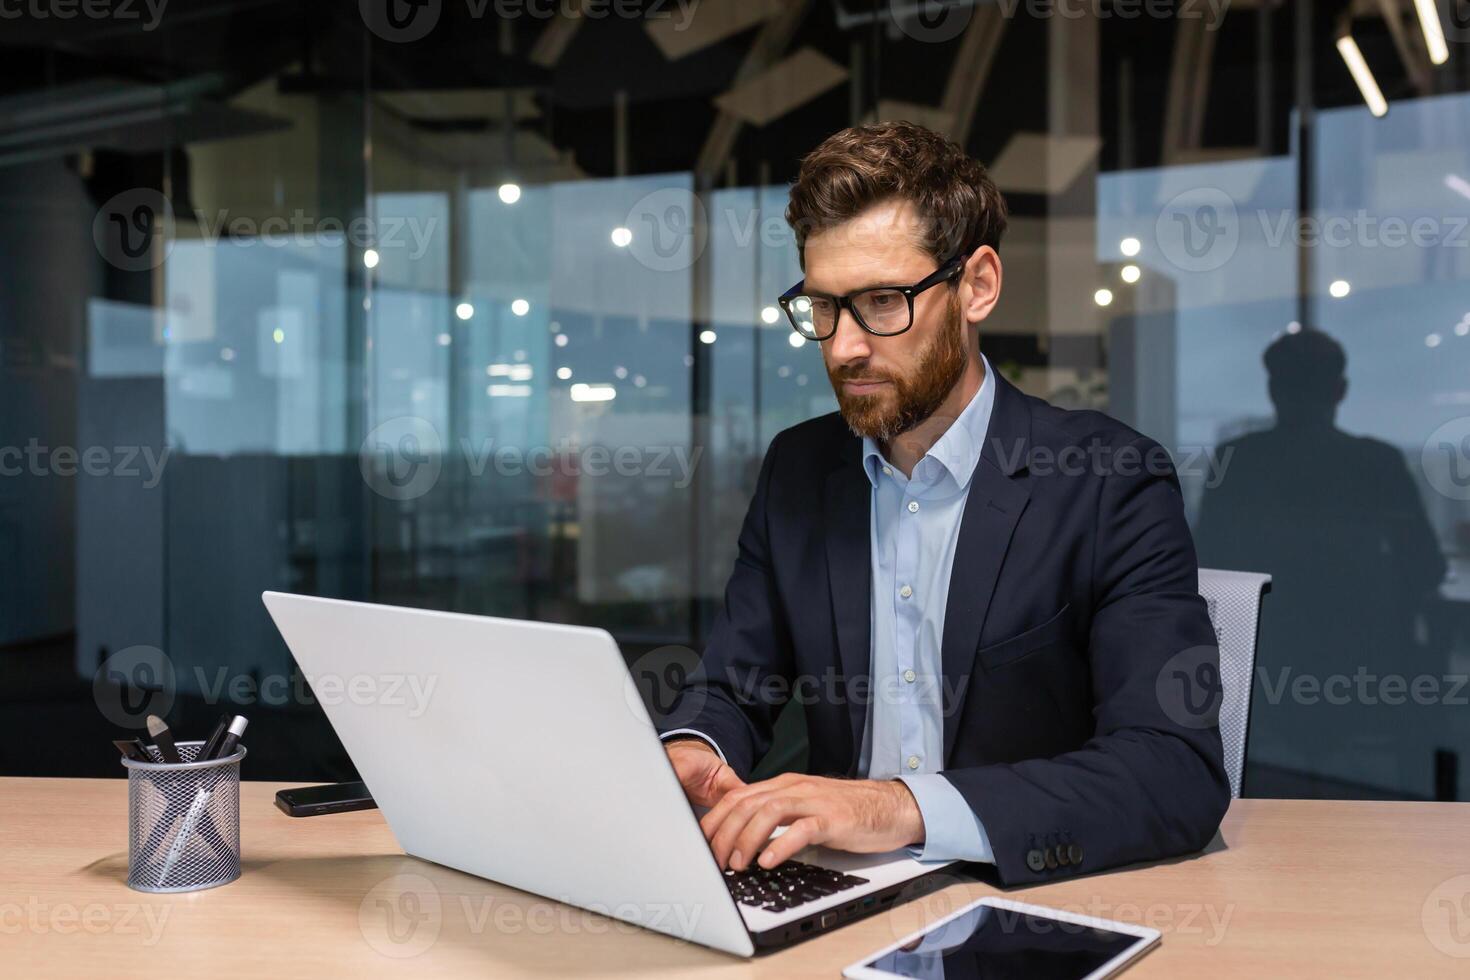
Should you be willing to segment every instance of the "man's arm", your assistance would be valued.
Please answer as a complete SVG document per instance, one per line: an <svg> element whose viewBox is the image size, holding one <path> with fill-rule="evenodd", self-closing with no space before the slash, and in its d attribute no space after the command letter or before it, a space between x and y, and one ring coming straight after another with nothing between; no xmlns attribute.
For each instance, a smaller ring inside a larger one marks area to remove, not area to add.
<svg viewBox="0 0 1470 980"><path fill-rule="evenodd" d="M792 655L789 631L772 572L767 511L770 504L772 476L782 439L778 434L767 451L739 537L736 561L699 667L687 679L672 710L657 725L664 736L696 736L708 743L740 778L745 779L770 746L774 721L785 699L760 696L772 676L788 679L792 672Z"/></svg>
<svg viewBox="0 0 1470 980"><path fill-rule="evenodd" d="M1011 885L1198 851L1212 840L1230 799L1218 726L1218 648L1204 602L1198 594L1198 568L1173 467L1143 466L1144 472L1107 474L1099 493L1093 579L1096 592L1089 644L1096 734L1080 749L1054 758L943 771L965 798L987 832L1001 880ZM1167 460L1155 442L1140 438L1133 445L1145 459Z"/></svg>

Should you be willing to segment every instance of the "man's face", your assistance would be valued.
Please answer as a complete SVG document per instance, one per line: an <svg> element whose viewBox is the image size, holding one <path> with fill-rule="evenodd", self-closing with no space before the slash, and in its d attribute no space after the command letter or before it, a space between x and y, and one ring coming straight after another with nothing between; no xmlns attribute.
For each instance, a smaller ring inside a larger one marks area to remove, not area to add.
<svg viewBox="0 0 1470 980"><path fill-rule="evenodd" d="M845 421L854 433L886 443L917 426L935 412L963 375L968 352L955 287L942 284L915 296L913 325L906 333L885 337L873 336L856 323L846 309L841 313L834 336L820 343L824 362ZM841 296L862 288L881 285L913 285L934 272L939 263L918 244L923 228L914 207L907 202L884 202L869 208L849 221L808 237L805 247L806 283L809 291Z"/></svg>

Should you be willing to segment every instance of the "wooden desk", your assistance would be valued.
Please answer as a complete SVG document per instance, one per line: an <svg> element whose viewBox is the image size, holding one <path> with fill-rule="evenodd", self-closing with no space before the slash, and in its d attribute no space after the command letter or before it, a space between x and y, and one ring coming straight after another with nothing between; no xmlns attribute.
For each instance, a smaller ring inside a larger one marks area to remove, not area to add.
<svg viewBox="0 0 1470 980"><path fill-rule="evenodd" d="M971 899L996 890L968 881L768 957L744 961L403 856L377 811L301 820L286 818L271 803L277 784L246 783L242 803L245 874L227 887L189 894L153 897L126 888L126 783L122 780L2 779L0 783L0 963L6 976L204 977L381 976L836 977L843 966ZM1007 892L1018 899L1161 927L1164 943L1128 973L1128 977L1385 976L1470 976L1470 804L1278 801L1239 801L1230 810L1219 840L1204 856Z"/></svg>

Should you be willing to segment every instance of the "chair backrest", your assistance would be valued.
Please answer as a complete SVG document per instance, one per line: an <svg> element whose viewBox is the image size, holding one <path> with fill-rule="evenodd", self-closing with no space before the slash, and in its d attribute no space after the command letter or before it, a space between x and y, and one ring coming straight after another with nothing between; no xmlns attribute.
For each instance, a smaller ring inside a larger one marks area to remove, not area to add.
<svg viewBox="0 0 1470 980"><path fill-rule="evenodd" d="M1199 592L1205 598L1219 647L1223 694L1219 722L1232 799L1240 796L1244 772L1246 743L1262 595L1270 589L1271 576L1267 574L1200 568L1199 573Z"/></svg>

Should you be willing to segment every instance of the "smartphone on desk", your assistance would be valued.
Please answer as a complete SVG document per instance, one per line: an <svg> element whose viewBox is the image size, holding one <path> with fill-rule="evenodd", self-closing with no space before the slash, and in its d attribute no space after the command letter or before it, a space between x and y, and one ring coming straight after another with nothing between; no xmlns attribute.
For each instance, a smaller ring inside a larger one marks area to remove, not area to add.
<svg viewBox="0 0 1470 980"><path fill-rule="evenodd" d="M357 781L281 790L277 793L275 799L276 806L289 816L296 817L313 816L377 808L363 781Z"/></svg>

